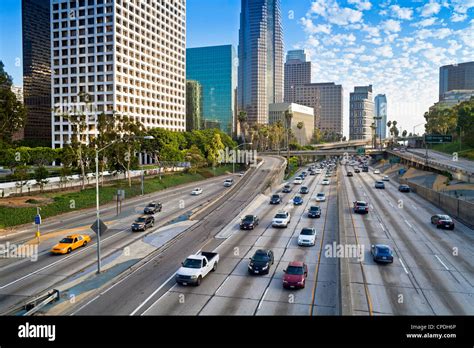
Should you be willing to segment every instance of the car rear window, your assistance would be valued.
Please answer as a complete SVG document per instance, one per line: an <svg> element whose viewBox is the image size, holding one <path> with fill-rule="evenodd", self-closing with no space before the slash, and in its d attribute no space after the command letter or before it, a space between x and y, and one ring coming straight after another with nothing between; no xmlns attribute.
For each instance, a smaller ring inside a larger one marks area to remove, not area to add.
<svg viewBox="0 0 474 348"><path fill-rule="evenodd" d="M303 267L292 266L288 266L286 273L292 275L302 275L304 274L304 270Z"/></svg>
<svg viewBox="0 0 474 348"><path fill-rule="evenodd" d="M287 217L286 214L280 213L282 214L278 214L274 217L278 218L282 218L283 219Z"/></svg>
<svg viewBox="0 0 474 348"><path fill-rule="evenodd" d="M309 228L303 228L300 234L303 235L314 235L315 233L315 231Z"/></svg>

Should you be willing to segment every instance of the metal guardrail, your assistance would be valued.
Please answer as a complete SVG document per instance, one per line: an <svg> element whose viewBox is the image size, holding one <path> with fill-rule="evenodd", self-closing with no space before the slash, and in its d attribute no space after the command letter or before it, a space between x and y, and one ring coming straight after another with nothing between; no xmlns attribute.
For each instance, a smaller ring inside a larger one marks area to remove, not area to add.
<svg viewBox="0 0 474 348"><path fill-rule="evenodd" d="M54 289L46 294L38 296L26 301L21 304L17 304L15 308L10 308L7 313L2 313L2 315L16 315L22 311L27 311L20 315L25 316L29 316L33 315L43 308L47 305L56 301L60 300L60 290Z"/></svg>

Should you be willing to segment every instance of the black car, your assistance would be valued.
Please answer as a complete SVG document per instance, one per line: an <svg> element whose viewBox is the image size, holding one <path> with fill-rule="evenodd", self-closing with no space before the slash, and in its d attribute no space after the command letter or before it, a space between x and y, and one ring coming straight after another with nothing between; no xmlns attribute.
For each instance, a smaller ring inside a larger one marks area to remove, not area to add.
<svg viewBox="0 0 474 348"><path fill-rule="evenodd" d="M368 166L364 165L366 166L363 166L362 171L364 172L368 172L369 170Z"/></svg>
<svg viewBox="0 0 474 348"><path fill-rule="evenodd" d="M162 211L162 203L152 202L146 206L144 210L144 214L154 214Z"/></svg>
<svg viewBox="0 0 474 348"><path fill-rule="evenodd" d="M431 223L435 225L438 229L441 228L445 229L454 230L455 225L453 221L450 216L441 214L437 214L431 217Z"/></svg>
<svg viewBox="0 0 474 348"><path fill-rule="evenodd" d="M388 263L393 263L393 253L390 247L386 245L378 244L376 245L372 245L371 248L371 253L375 262Z"/></svg>
<svg viewBox="0 0 474 348"><path fill-rule="evenodd" d="M147 228L155 226L154 225L155 220L153 216L147 215L149 216L142 216L136 219L132 225L132 231L145 231Z"/></svg>
<svg viewBox="0 0 474 348"><path fill-rule="evenodd" d="M353 171L356 173L360 173L361 172L360 169L357 168Z"/></svg>
<svg viewBox="0 0 474 348"><path fill-rule="evenodd" d="M321 208L318 206L311 206L308 211L308 217L313 218L320 218L321 216Z"/></svg>
<svg viewBox="0 0 474 348"><path fill-rule="evenodd" d="M300 190L300 194L308 194L309 192L309 191L308 187L304 186L302 186Z"/></svg>
<svg viewBox="0 0 474 348"><path fill-rule="evenodd" d="M375 188L378 189L385 189L385 185L383 181L376 181L375 184Z"/></svg>
<svg viewBox="0 0 474 348"><path fill-rule="evenodd" d="M270 200L270 204L280 204L281 202L281 198L278 194L274 194L274 196L273 194Z"/></svg>
<svg viewBox="0 0 474 348"><path fill-rule="evenodd" d="M313 169L312 171L311 169L310 174L312 176L316 175L316 173Z"/></svg>
<svg viewBox="0 0 474 348"><path fill-rule="evenodd" d="M411 190L409 186L407 185L400 185L398 188L399 191L402 192L408 192L408 194Z"/></svg>
<svg viewBox="0 0 474 348"><path fill-rule="evenodd" d="M285 185L282 191L284 193L290 193L292 191L292 187L289 185Z"/></svg>
<svg viewBox="0 0 474 348"><path fill-rule="evenodd" d="M301 175L304 179L307 175L307 172L305 171L304 170L301 174Z"/></svg>
<svg viewBox="0 0 474 348"><path fill-rule="evenodd" d="M255 215L246 215L241 221L240 225L240 229L245 230L254 229L259 223L259 218Z"/></svg>
<svg viewBox="0 0 474 348"><path fill-rule="evenodd" d="M274 255L271 250L259 249L255 253L250 259L248 267L248 272L252 274L268 274L270 270L270 266L274 263Z"/></svg>
<svg viewBox="0 0 474 348"><path fill-rule="evenodd" d="M348 173L347 171L347 177L353 177L353 173L349 171Z"/></svg>
<svg viewBox="0 0 474 348"><path fill-rule="evenodd" d="M355 201L353 207L354 213L368 214L369 210L369 206L367 202L363 201Z"/></svg>

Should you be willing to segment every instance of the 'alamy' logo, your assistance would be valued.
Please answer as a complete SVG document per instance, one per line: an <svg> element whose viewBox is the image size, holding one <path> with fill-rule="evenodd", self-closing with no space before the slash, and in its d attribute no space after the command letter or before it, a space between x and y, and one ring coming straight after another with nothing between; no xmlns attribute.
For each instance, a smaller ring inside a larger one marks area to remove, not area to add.
<svg viewBox="0 0 474 348"><path fill-rule="evenodd" d="M29 324L27 321L26 324L18 326L18 337L23 338L48 338L48 341L55 341L55 325L41 325Z"/></svg>

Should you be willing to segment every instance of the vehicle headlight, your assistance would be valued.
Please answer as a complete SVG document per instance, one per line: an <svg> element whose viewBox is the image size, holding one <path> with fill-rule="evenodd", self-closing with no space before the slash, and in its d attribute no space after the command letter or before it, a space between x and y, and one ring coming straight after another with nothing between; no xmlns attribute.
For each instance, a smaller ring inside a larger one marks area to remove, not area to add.
<svg viewBox="0 0 474 348"><path fill-rule="evenodd" d="M263 267L262 270L264 270L268 269L268 265L267 265Z"/></svg>
<svg viewBox="0 0 474 348"><path fill-rule="evenodd" d="M197 276L196 275L192 275L191 278L192 279L197 279Z"/></svg>
<svg viewBox="0 0 474 348"><path fill-rule="evenodd" d="M253 268L254 264L252 262L248 264L250 265L247 267L252 268Z"/></svg>

